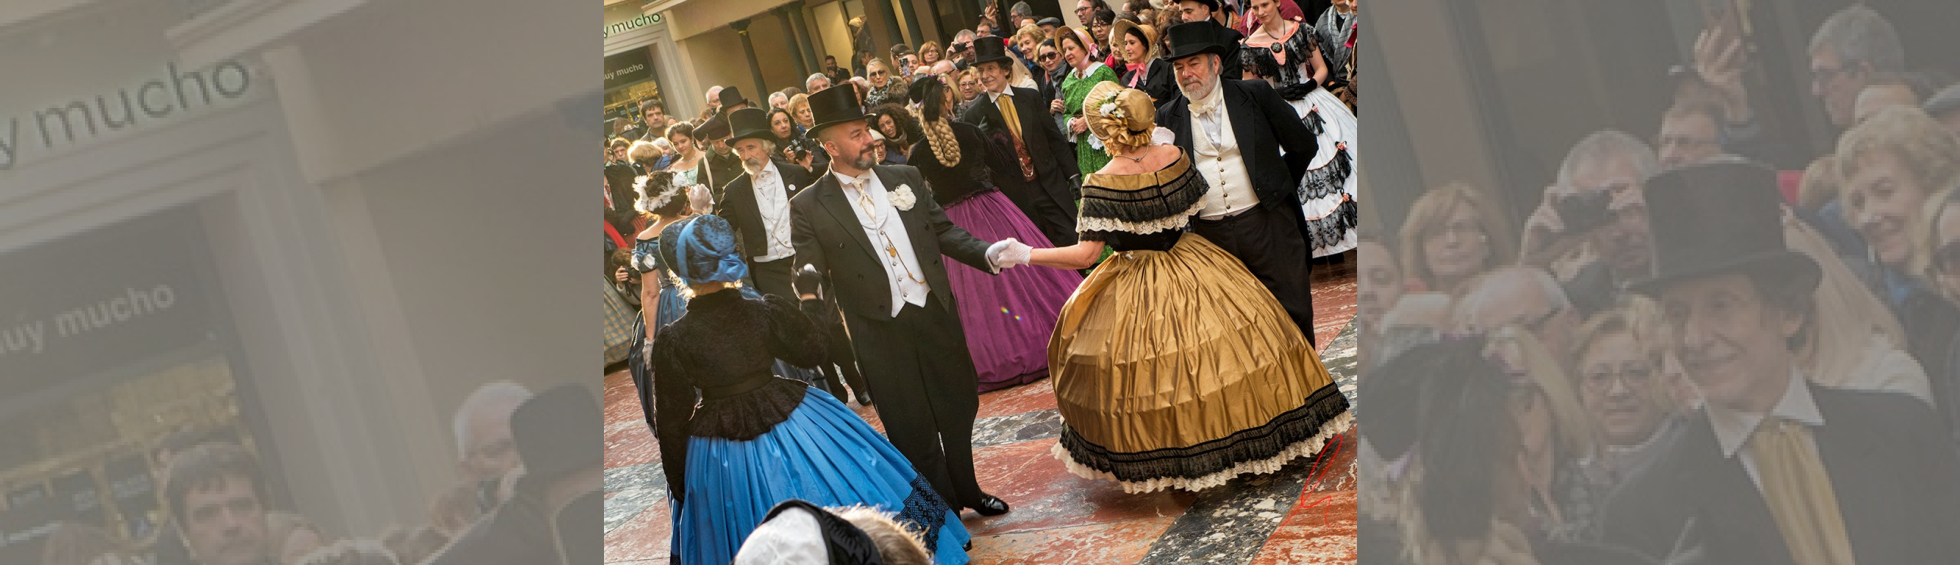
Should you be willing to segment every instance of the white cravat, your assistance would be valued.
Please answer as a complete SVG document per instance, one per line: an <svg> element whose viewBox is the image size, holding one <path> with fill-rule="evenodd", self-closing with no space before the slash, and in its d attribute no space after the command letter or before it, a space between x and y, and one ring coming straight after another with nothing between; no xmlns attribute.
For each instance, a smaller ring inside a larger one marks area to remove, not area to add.
<svg viewBox="0 0 1960 565"><path fill-rule="evenodd" d="M756 262L771 262L789 258L795 254L791 241L791 218L788 206L788 190L778 169L771 160L762 169L751 174L755 198L765 230L765 254L756 258Z"/></svg>
<svg viewBox="0 0 1960 565"><path fill-rule="evenodd" d="M893 302L891 313L895 317L907 303L924 308L930 288L925 281L925 274L911 244L907 230L888 198L886 189L876 174L868 172L856 178L834 173L841 184L845 196L885 270Z"/></svg>
<svg viewBox="0 0 1960 565"><path fill-rule="evenodd" d="M1193 164L1210 188L1203 197L1199 217L1203 219L1219 219L1236 215L1259 204L1259 198L1253 188L1227 110L1222 102L1222 88L1215 82L1209 93L1202 101L1190 101L1193 136L1192 144Z"/></svg>

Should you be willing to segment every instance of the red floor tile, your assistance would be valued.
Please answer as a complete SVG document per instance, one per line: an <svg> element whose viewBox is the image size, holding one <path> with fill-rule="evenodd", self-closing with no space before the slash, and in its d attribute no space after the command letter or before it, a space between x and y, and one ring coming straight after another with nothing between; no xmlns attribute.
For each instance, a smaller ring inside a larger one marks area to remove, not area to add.
<svg viewBox="0 0 1960 565"><path fill-rule="evenodd" d="M1355 490L1309 493L1303 498L1308 506L1296 508L1279 526L1253 561L1251 565L1353 563L1357 562L1356 543L1356 505Z"/></svg>
<svg viewBox="0 0 1960 565"><path fill-rule="evenodd" d="M981 395L981 405L978 418L984 418L1016 414L1054 408L1056 404L1052 386L1049 380L1045 379L1036 382L1012 388L985 393Z"/></svg>
<svg viewBox="0 0 1960 565"><path fill-rule="evenodd" d="M610 468L651 463L658 461L660 457L658 443L641 417L623 422L615 421L607 426L609 430L605 438L605 467Z"/></svg>
<svg viewBox="0 0 1960 565"><path fill-rule="evenodd" d="M1073 527L989 536L975 539L969 555L975 565L1115 564L1139 562L1148 552L1154 541L1168 529L1176 517L1166 516L1113 523L1093 524Z"/></svg>
<svg viewBox="0 0 1960 565"><path fill-rule="evenodd" d="M998 517L967 519L966 524L977 536L1126 521L1144 518L1179 516L1194 501L1195 495L1183 492L1161 492L1146 494L1127 495L1113 482L1086 479L1067 473L1062 462L1050 453L1055 439L1024 442L980 450L976 455L975 469L982 489L1008 502L1014 511Z"/></svg>
<svg viewBox="0 0 1960 565"><path fill-rule="evenodd" d="M663 500L605 536L605 562L610 563L629 562L633 560L650 559L665 560L669 554L671 523L668 506Z"/></svg>

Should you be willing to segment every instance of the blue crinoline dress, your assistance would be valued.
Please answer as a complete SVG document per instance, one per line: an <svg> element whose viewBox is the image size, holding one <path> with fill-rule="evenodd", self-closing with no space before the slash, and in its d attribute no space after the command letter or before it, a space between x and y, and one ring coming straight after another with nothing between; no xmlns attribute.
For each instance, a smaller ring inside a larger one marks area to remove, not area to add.
<svg viewBox="0 0 1960 565"><path fill-rule="evenodd" d="M796 498L821 506L865 505L894 513L901 524L920 533L936 564L967 564L964 546L971 538L954 511L886 439L827 392L771 375L769 367L776 357L811 366L825 360L825 333L789 299L775 296L755 300L731 289L694 298L688 314L659 332L650 350L658 406L661 459L674 499L673 549L681 564L729 564L749 534L776 504ZM697 405L688 400L698 392L701 400ZM808 301L804 309L818 308L816 301Z"/></svg>
<svg viewBox="0 0 1960 565"><path fill-rule="evenodd" d="M635 242L632 267L643 275L643 284L657 284L657 304L652 319L657 328L663 328L682 317L687 311L688 299L670 272L660 268L658 261L660 242L657 236L650 239L640 239ZM647 317L643 314L636 323L636 341L629 355L629 369L641 395L646 418L650 425L656 421L653 415L654 404L645 395L652 390L648 385L648 370L645 347L649 344L645 341ZM802 368L778 361L774 366L775 373L810 385L822 377L819 370ZM744 287L741 292L748 298L761 298L760 294L751 288ZM643 309L648 304L643 301Z"/></svg>

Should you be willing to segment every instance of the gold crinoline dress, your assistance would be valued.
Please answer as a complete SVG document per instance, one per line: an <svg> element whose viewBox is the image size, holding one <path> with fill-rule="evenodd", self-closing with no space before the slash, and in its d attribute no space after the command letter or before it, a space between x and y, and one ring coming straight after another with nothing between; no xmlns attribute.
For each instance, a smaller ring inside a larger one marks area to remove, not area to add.
<svg viewBox="0 0 1960 565"><path fill-rule="evenodd" d="M1293 459L1316 455L1328 439L1352 427L1348 406L1312 347L1278 302L1240 261L1200 235L1184 231L1208 187L1186 157L1157 173L1117 176L1094 174L1084 180L1081 225L1084 240L1103 241L1116 251L1084 281L1064 307L1049 346L1051 376L1065 428L1053 451L1076 476L1118 481L1126 492L1148 492L1172 488L1195 491L1222 485L1240 475L1273 473Z"/></svg>

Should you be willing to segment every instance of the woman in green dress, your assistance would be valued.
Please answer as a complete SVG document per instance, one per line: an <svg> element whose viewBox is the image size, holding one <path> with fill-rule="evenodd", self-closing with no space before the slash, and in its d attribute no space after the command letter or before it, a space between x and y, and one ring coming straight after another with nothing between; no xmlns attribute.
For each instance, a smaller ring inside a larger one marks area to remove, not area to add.
<svg viewBox="0 0 1960 565"><path fill-rule="evenodd" d="M1118 82L1119 78L1114 71L1089 54L1088 39L1082 32L1065 26L1055 29L1056 42L1061 48L1063 60L1071 69L1061 84L1062 99L1052 102L1051 113L1064 117L1063 132L1075 143L1079 171L1098 171L1111 160L1100 141L1092 135L1085 135L1088 130L1087 120L1082 116L1082 105L1090 90L1102 82Z"/></svg>

